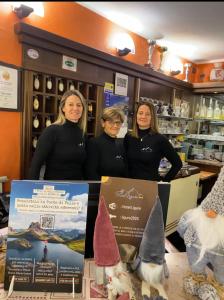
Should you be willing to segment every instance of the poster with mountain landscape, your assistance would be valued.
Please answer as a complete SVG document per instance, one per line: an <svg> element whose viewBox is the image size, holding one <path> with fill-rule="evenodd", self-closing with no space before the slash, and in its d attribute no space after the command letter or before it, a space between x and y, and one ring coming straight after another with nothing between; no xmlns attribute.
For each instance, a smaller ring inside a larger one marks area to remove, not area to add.
<svg viewBox="0 0 224 300"><path fill-rule="evenodd" d="M68 293L72 292L81 293L82 289L82 279L84 264L86 225L88 197L89 186L85 183L53 182L54 181L24 181L12 181L10 202L6 262L4 288L8 290L12 278L14 275L14 290L33 291L63 292Z"/></svg>

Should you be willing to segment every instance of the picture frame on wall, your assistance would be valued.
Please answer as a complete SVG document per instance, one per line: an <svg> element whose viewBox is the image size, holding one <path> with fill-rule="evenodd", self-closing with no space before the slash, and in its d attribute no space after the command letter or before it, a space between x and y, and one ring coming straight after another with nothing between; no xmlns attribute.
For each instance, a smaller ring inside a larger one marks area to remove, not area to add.
<svg viewBox="0 0 224 300"><path fill-rule="evenodd" d="M7 64L3 62L0 62L0 111L21 111L20 95L21 77L21 70L17 67L13 65Z"/></svg>

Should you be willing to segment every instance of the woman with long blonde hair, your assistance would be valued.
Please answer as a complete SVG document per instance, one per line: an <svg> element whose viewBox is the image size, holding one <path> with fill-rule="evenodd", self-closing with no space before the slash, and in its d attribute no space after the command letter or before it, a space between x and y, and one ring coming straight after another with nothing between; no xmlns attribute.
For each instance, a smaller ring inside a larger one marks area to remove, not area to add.
<svg viewBox="0 0 224 300"><path fill-rule="evenodd" d="M45 170L44 179L51 180L82 180L84 177L84 165L86 157L86 137L85 135L87 119L87 113L86 102L83 96L78 90L64 92L59 105L59 113L56 121L44 130L38 140L36 150L33 157L29 174L29 179L39 179L41 167L45 164Z"/></svg>

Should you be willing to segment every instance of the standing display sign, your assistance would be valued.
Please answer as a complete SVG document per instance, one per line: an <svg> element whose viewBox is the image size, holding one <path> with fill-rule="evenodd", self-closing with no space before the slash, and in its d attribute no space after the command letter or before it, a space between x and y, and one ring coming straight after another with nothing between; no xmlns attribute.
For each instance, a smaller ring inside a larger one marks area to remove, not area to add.
<svg viewBox="0 0 224 300"><path fill-rule="evenodd" d="M27 291L37 291L74 293L80 293L82 290L82 278L84 262L88 192L89 186L85 183L77 183L45 181L24 181L12 181L9 217L5 277L4 287L7 291L14 275L14 290Z"/></svg>
<svg viewBox="0 0 224 300"><path fill-rule="evenodd" d="M126 178L110 177L102 177L100 193L105 199L106 204L114 230L121 257L123 262L129 262L134 260L141 242L144 230L152 209L159 196L163 212L163 222L165 227L166 222L170 189L170 183L159 183L152 181Z"/></svg>
<svg viewBox="0 0 224 300"><path fill-rule="evenodd" d="M117 241L120 248L126 248L131 246L136 249L139 247L146 224L152 208L158 196L158 186L157 182L125 178L103 177L101 185L100 195L104 196L114 230Z"/></svg>

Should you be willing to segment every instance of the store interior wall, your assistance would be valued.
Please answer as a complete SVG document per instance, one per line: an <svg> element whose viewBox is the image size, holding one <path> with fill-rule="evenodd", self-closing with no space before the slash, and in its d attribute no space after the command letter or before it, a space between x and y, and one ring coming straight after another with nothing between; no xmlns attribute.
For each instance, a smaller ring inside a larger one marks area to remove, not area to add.
<svg viewBox="0 0 224 300"><path fill-rule="evenodd" d="M33 14L26 18L22 19L23 22L58 35L99 50L117 56L116 49L110 47L110 38L119 31L127 32L127 31L101 16L74 2L44 2L45 15L43 18ZM10 179L20 179L21 131L21 112L10 112L0 111L0 135L1 139L0 156L0 176L6 175ZM22 64L22 50L21 45L18 40L18 36L14 32L14 24L20 22L16 15L12 11L10 4L5 2L0 2L0 39L1 43L0 52L0 61L20 67ZM147 62L148 56L148 45L147 40L131 32L128 32L134 40L136 51L135 55L130 55L120 58L143 66ZM157 49L153 55L152 60L157 69L161 57ZM197 77L200 73L200 69L197 74L191 74L190 81L198 80ZM205 71L211 69L213 65L211 66L203 66ZM10 182L4 186L7 192L10 187ZM184 74L180 74L177 78L184 79ZM183 63L188 62L183 59Z"/></svg>

